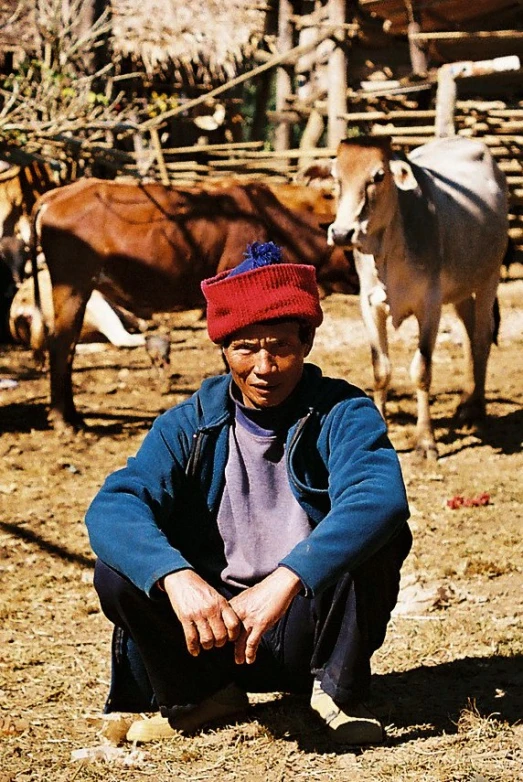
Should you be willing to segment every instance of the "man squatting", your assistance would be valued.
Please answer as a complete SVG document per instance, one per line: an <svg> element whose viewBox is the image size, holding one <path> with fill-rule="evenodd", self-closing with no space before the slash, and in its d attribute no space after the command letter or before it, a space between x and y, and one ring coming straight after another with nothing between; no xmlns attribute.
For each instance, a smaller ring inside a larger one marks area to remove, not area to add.
<svg viewBox="0 0 523 782"><path fill-rule="evenodd" d="M205 725L240 718L248 709L248 692L276 691L308 694L311 706L336 742L358 745L383 741L383 725L365 706L371 678L370 657L382 644L398 592L401 566L411 546L406 495L398 459L378 410L364 392L344 380L324 377L318 367L305 361L323 318L313 266L283 263L279 246L272 243L250 245L240 266L203 281L209 338L220 345L230 373L206 379L192 397L159 416L136 454L125 466L108 477L85 516L92 547L96 554L95 583L104 613L113 624L112 681L105 711L160 712L131 724L128 740L145 741L196 731Z"/></svg>

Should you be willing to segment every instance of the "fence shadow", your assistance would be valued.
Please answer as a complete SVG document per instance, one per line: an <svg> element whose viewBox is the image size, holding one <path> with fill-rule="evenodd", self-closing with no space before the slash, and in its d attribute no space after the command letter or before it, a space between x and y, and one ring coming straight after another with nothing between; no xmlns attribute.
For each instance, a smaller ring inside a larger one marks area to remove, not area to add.
<svg viewBox="0 0 523 782"><path fill-rule="evenodd" d="M69 550L64 546L45 538L41 535L32 531L32 530L13 523L0 520L0 529L13 537L18 538L28 543L33 545L45 553L65 561L78 564L83 567L94 568L94 557L89 557L77 552Z"/></svg>

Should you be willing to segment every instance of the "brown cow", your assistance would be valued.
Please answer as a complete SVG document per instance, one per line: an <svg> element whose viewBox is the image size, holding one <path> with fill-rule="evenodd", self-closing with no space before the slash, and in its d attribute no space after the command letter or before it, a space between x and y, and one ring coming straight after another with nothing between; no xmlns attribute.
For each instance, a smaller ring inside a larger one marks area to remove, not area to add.
<svg viewBox="0 0 523 782"><path fill-rule="evenodd" d="M154 313L197 307L203 304L200 282L220 270L233 267L242 260L246 245L251 242L272 240L282 245L285 261L315 264L319 279L330 279L333 268L350 280L350 269L342 250L329 247L318 217L311 210L291 211L280 202L267 186L251 183L209 188L173 189L157 184L141 184L84 179L48 194L40 200L35 213L35 231L46 259L52 280L55 326L50 341L51 408L49 418L55 427L78 426L82 421L75 408L72 391L72 365L86 304L94 287L114 302L142 317L149 317Z"/></svg>

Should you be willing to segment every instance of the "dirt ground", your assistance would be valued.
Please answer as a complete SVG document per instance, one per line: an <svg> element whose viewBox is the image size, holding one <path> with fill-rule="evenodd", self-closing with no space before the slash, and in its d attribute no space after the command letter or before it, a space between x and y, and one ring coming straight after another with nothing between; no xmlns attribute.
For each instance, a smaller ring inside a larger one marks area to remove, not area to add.
<svg viewBox="0 0 523 782"><path fill-rule="evenodd" d="M142 347L128 352L105 345L95 353L84 347L76 360L76 398L90 428L75 437L60 437L46 427L47 378L34 371L28 351L3 348L0 353L0 379L18 381L0 392L0 566L2 590L0 609L0 782L99 780L110 782L153 780L278 782L293 780L508 782L523 779L523 640L522 623L523 563L521 538L523 489L523 271L518 278L500 285L502 322L499 347L493 348L488 379L488 421L481 431L456 430L451 426L462 374L460 335L451 312L444 315L435 358L432 408L441 457L437 465L416 465L411 447L416 410L407 371L415 339L415 323L407 322L390 337L395 370L390 405L390 434L401 458L411 504L414 547L405 567L401 598L383 647L375 656L372 707L388 727L385 745L358 751L330 745L303 698L285 695L251 696L252 712L246 721L197 735L138 747L107 739L111 726L100 717L108 688L110 626L100 612L92 586L93 559L83 522L85 510L107 473L120 466L136 450L156 415L194 391L202 378L222 370L219 354L206 338L204 324L194 311L158 319L157 326L172 327L172 362L168 384L157 380ZM326 317L311 358L328 374L345 377L370 391L371 370L356 297L336 294L324 301Z"/></svg>

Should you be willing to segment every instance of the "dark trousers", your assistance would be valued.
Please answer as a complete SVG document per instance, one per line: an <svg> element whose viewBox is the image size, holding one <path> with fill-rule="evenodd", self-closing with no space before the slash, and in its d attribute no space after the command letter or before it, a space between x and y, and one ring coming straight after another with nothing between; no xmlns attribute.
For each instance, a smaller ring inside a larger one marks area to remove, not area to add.
<svg viewBox="0 0 523 782"><path fill-rule="evenodd" d="M321 680L323 689L340 705L359 702L367 696L371 677L370 657L383 643L390 614L397 601L401 566L411 546L411 532L406 525L395 537L354 572L346 574L333 586L314 599L297 596L282 619L264 635L254 664L235 665L232 644L202 652L198 657L191 657L186 649L183 631L166 595L151 599L118 573L100 561L96 563L94 582L104 613L114 625L112 685L106 711L147 711L158 707L167 714L172 707L195 704L233 682L249 692L281 691L297 693L310 692L314 676ZM230 586L223 584L217 588L228 599L235 593Z"/></svg>

